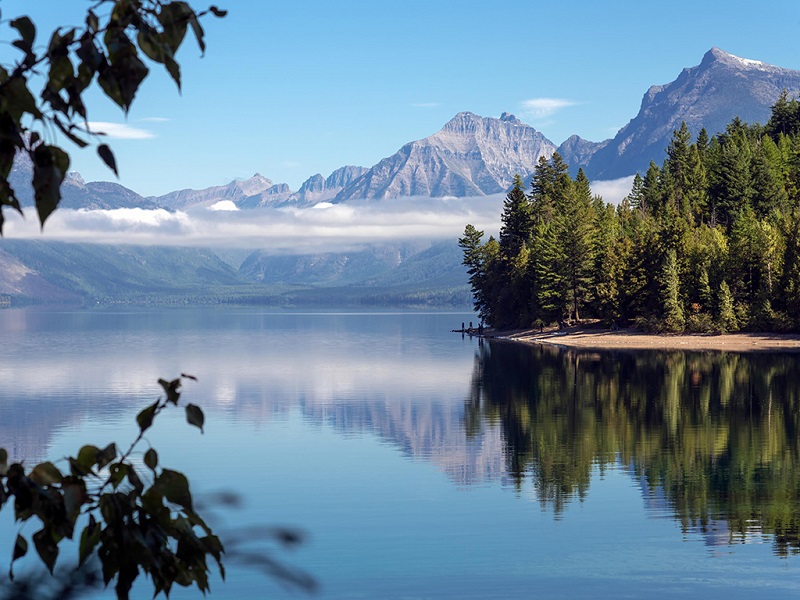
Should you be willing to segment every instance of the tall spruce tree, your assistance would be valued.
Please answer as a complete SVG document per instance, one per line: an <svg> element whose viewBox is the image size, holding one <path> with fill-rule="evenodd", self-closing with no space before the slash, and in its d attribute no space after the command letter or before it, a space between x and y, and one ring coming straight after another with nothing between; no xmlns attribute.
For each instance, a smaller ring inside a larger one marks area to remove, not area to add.
<svg viewBox="0 0 800 600"><path fill-rule="evenodd" d="M588 300L590 287L594 253L594 224L590 183L584 172L581 168L572 187L572 192L561 206L556 220L559 242L561 247L560 254L562 258L561 271L564 278L570 312L576 321L580 321L580 311L583 304Z"/></svg>
<svg viewBox="0 0 800 600"><path fill-rule="evenodd" d="M666 253L664 259L660 276L662 319L664 327L667 331L682 331L685 325L685 316L680 296L678 266L676 250L671 248Z"/></svg>
<svg viewBox="0 0 800 600"><path fill-rule="evenodd" d="M489 310L487 294L487 270L485 250L481 242L484 232L476 229L473 225L469 224L465 227L464 236L457 241L463 253L463 259L462 264L466 266L474 304L474 308L481 318L486 320Z"/></svg>

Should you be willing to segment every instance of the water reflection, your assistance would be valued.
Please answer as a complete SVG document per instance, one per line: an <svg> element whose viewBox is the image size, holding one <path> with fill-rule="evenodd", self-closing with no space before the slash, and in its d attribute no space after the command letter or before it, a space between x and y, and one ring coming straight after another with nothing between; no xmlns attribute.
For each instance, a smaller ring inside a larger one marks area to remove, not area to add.
<svg viewBox="0 0 800 600"><path fill-rule="evenodd" d="M780 555L800 552L800 485L798 440L800 355L628 352L606 353L578 352L497 342L483 344L448 333L463 318L450 315L324 315L192 310L124 313L7 311L0 313L0 446L31 463L50 456L48 447L60 431L77 431L89 419L105 423L121 419L126 427L134 413L159 393L154 381L188 371L201 379L190 390L192 401L204 406L212 422L224 421L236 428L266 429L274 419L289 419L298 412L308 429L308 447L324 453L318 433L323 426L346 436L369 435L401 450L405 456L437 465L458 487L505 480L560 519L571 503L588 496L596 474L610 468L628 473L651 515L677 519L686 534L701 534L709 546L768 539ZM203 444L221 443L211 431Z"/></svg>
<svg viewBox="0 0 800 600"><path fill-rule="evenodd" d="M477 351L472 388L466 407L467 435L479 435L483 423L499 423L507 446L507 469L519 488L532 485L540 502L559 515L571 500L587 496L593 470L617 464L641 482L647 507L656 511L668 509L686 531L700 531L708 544L728 544L771 536L776 554L800 553L800 465L797 434L800 415L800 358L794 355L638 352L593 353L563 350L542 346L526 348L506 343L493 343Z"/></svg>

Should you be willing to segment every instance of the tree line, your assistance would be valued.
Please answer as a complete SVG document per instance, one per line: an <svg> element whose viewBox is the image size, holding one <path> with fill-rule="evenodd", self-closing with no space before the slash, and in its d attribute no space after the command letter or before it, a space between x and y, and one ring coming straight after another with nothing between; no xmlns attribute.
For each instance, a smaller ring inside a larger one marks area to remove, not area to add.
<svg viewBox="0 0 800 600"><path fill-rule="evenodd" d="M598 319L608 325L632 325L653 331L800 331L800 102L784 91L776 102L766 125L745 123L736 117L722 132L712 137L703 128L694 141L685 122L674 132L661 167L652 161L644 176L636 175L630 192L617 207L592 194L589 180L581 168L574 179L559 154L539 159L528 189L518 175L504 202L499 237L483 241L484 232L468 224L459 242L467 268L476 312L490 325L501 328L541 326L565 320Z"/></svg>

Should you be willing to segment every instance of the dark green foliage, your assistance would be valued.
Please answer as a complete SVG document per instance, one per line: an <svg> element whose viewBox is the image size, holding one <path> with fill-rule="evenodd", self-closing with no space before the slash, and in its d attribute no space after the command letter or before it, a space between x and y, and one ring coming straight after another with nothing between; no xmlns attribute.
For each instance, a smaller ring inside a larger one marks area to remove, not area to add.
<svg viewBox="0 0 800 600"><path fill-rule="evenodd" d="M194 508L188 480L184 474L159 466L157 452L151 447L143 456L150 473L141 472L132 457L159 413L169 406L179 404L181 381L192 376L183 375L178 380L159 380L165 396L142 410L136 418L139 434L124 453L113 442L103 449L85 444L75 455L66 459L63 472L51 462L44 462L28 470L20 463L9 464L6 451L0 449L0 507L7 503L13 506L16 521L36 523L42 527L30 536L35 550L43 564L52 574L59 556L59 544L66 539L78 539L78 565L96 556L99 560L105 585L113 583L118 598L127 599L134 581L142 574L150 578L156 595L163 591L167 596L174 583L185 587L194 585L203 593L208 591L209 559L215 561L224 579L222 543ZM26 555L32 544L20 533L16 539L9 576L13 581L13 562ZM204 418L202 409L189 403L186 408L188 423L202 429Z"/></svg>
<svg viewBox="0 0 800 600"><path fill-rule="evenodd" d="M710 138L704 129L694 144L685 122L675 131L662 166L651 163L644 176L636 174L630 194L616 208L592 197L589 182L581 170L573 181L559 155L538 162L526 202L519 179L506 201L498 262L482 262L481 281L495 283L481 288L480 305L490 324L500 327L522 327L565 320L598 319L605 323L637 323L659 331L774 330L800 329L800 171L800 129L797 125L798 101L784 94L776 103L768 126L752 125L735 118L720 135ZM480 255L482 247L477 242L469 248L470 255Z"/></svg>

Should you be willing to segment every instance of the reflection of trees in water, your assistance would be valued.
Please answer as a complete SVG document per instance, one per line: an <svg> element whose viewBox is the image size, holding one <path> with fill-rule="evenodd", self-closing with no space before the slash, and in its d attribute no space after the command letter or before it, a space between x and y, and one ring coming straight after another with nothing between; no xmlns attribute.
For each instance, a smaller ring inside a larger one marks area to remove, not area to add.
<svg viewBox="0 0 800 600"><path fill-rule="evenodd" d="M593 469L617 462L629 466L652 490L662 489L667 503L686 530L693 528L705 532L719 519L726 521L731 541L743 540L757 532L772 534L777 554L800 551L800 448L797 437L800 414L800 357L795 355L731 354L667 352L610 352L602 354L540 346L528 347L498 342L480 350L476 358L472 390L466 409L467 434L476 435L482 418L500 423L506 438L508 469L520 487L529 477L543 506L552 505L557 517L570 499L586 495Z"/></svg>

